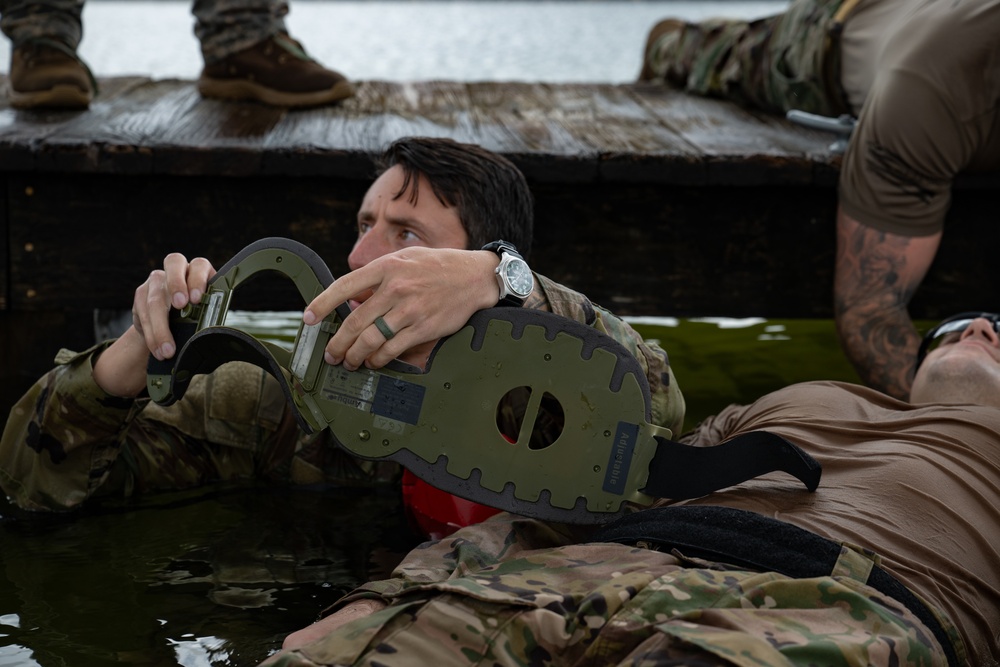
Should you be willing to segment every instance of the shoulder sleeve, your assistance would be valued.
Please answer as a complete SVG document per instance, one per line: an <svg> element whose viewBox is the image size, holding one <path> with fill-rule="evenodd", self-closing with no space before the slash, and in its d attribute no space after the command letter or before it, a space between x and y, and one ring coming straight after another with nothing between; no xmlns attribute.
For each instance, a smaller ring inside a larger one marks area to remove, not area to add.
<svg viewBox="0 0 1000 667"><path fill-rule="evenodd" d="M110 343L106 343L78 354L63 350L57 357L57 366L34 384L12 409L0 442L0 485L14 503L23 508L34 510L65 510L78 506L100 486L118 457L120 436L141 408L140 402L108 396L92 379L92 358Z"/></svg>
<svg viewBox="0 0 1000 667"><path fill-rule="evenodd" d="M150 491L192 488L214 481L252 478L260 468L271 466L290 478L289 463L298 430L281 428L285 406L281 393L264 391L262 370L247 364L229 364L210 375L195 377L184 399L168 407L157 406L147 399L124 399L106 394L92 378L93 360L108 346L110 341L78 354L63 350L56 358L57 366L41 378L14 406L0 442L0 485L16 505L31 510L69 510L96 496L126 496ZM276 433L289 442L283 447L275 438ZM278 452L265 460L264 452Z"/></svg>
<svg viewBox="0 0 1000 667"><path fill-rule="evenodd" d="M636 357L644 371L649 385L652 402L652 423L666 427L676 436L682 431L686 407L683 395L672 372L667 353L656 344L646 340L627 323L607 310L594 304L585 296L540 275L536 276L552 311L557 314L584 323L610 336L623 345Z"/></svg>
<svg viewBox="0 0 1000 667"><path fill-rule="evenodd" d="M863 224L893 234L908 236L924 236L939 232L950 204L952 180L972 158L973 151L960 119L938 87L913 72L898 69L880 73L862 111L843 161L839 183L839 202L846 213Z"/></svg>

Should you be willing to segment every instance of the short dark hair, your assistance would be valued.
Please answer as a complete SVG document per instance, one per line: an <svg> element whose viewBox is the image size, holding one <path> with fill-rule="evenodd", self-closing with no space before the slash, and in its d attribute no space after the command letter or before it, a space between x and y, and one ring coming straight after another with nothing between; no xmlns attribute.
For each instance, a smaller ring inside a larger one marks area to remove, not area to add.
<svg viewBox="0 0 1000 667"><path fill-rule="evenodd" d="M418 195L415 185L419 175L424 175L441 203L456 209L468 237L468 249L478 249L489 242L502 239L512 243L526 259L530 254L533 232L533 198L524 176L516 166L505 158L478 145L460 143L448 138L406 137L395 141L384 151L377 164L379 175L396 165L402 166L405 179L396 199L408 192L414 204Z"/></svg>

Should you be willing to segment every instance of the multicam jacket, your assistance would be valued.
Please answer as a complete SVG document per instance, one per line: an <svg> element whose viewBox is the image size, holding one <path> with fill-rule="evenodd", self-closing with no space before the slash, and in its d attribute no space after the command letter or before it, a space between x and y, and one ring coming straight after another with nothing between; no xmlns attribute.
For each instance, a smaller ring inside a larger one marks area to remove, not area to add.
<svg viewBox="0 0 1000 667"><path fill-rule="evenodd" d="M369 486L396 483L400 472L396 463L358 460L333 444L328 430L309 436L299 428L276 381L259 368L243 363L228 363L210 375L195 378L183 399L166 409L146 399L123 399L107 395L94 382L91 371L93 359L111 343L104 343L82 353L60 351L55 368L39 380L12 409L0 443L0 487L19 507L35 510L67 510L94 496L125 496L152 491L190 488L212 482L256 478L300 484L334 484L340 486ZM685 403L671 371L666 353L656 345L644 341L629 325L579 294L539 276L539 282L551 311L585 323L615 338L637 357L650 383L653 422L680 433Z"/></svg>
<svg viewBox="0 0 1000 667"><path fill-rule="evenodd" d="M597 667L621 666L730 667L814 667L821 664L848 667L945 667L945 656L909 610L876 591L850 572L852 564L864 572L866 554L845 548L841 568L829 575L797 580L772 572L758 572L640 546L583 542L563 528L503 513L436 542L426 543L412 552L397 569L393 579L366 583L341 603L370 597L390 602L387 608L352 622L300 648L277 653L262 664L268 667L326 667L345 665L407 667L412 664Z"/></svg>

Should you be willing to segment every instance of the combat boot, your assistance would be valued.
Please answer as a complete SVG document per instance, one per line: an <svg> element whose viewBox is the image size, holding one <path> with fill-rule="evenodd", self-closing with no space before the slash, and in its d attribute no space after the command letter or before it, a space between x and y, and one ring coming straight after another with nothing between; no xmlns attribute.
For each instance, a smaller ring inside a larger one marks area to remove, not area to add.
<svg viewBox="0 0 1000 667"><path fill-rule="evenodd" d="M206 97L233 100L253 100L274 106L303 107L329 104L352 96L355 91L353 84L338 72L326 68L308 56L300 44L285 34L278 34L250 48L227 57L216 63L206 64L198 81L199 92Z"/></svg>
<svg viewBox="0 0 1000 667"><path fill-rule="evenodd" d="M61 42L50 39L39 38L29 40L13 48L9 81L9 97L13 107L23 109L43 107L69 109L87 109L97 90L96 81L86 64L78 57L75 51Z"/></svg>

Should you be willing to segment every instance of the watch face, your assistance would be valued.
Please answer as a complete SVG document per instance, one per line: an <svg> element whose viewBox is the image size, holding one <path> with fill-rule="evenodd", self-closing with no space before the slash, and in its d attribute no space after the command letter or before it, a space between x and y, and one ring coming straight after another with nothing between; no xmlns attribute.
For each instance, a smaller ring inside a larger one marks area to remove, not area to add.
<svg viewBox="0 0 1000 667"><path fill-rule="evenodd" d="M508 264L505 271L506 275L506 281L513 293L522 297L527 297L532 291L534 283L532 274L526 262L520 259L514 258Z"/></svg>

